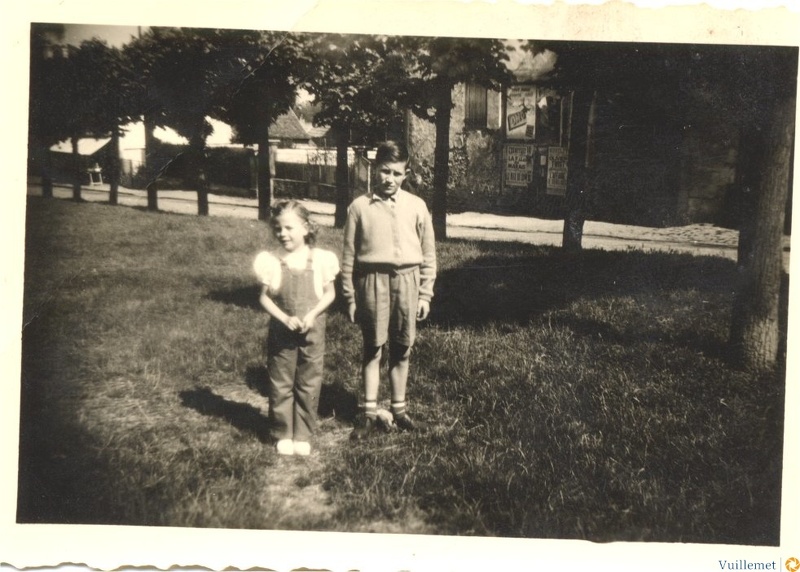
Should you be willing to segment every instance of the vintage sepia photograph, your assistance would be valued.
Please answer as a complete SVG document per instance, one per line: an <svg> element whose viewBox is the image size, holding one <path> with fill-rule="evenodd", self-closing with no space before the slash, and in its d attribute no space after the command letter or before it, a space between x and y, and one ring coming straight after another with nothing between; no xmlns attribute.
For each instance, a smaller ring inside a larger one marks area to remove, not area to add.
<svg viewBox="0 0 800 572"><path fill-rule="evenodd" d="M798 42L661 41L509 34L411 33L290 29L220 25L113 24L38 19L28 23L27 107L22 294L13 522L29 531L42 524L283 533L341 533L352 538L546 540L646 546L669 544L754 548L760 556L786 547L786 419L797 404L787 402L787 362L791 363L789 285L798 72ZM696 569L728 569L740 561L721 553Z"/></svg>

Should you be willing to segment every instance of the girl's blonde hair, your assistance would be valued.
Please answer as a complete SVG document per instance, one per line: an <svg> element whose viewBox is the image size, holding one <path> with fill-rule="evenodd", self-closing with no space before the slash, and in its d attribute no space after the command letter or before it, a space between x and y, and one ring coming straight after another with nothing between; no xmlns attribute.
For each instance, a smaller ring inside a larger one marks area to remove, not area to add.
<svg viewBox="0 0 800 572"><path fill-rule="evenodd" d="M290 211L294 212L308 227L308 233L305 239L307 245L312 246L315 244L317 235L319 228L316 222L312 221L308 209L302 204L295 200L284 200L276 203L272 206L270 219L269 223L274 232L277 219L283 214Z"/></svg>

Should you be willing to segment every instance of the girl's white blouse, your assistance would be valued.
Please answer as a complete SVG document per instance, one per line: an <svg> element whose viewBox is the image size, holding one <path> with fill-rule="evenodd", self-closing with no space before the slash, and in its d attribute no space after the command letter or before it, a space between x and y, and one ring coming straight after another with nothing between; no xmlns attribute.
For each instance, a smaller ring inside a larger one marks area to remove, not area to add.
<svg viewBox="0 0 800 572"><path fill-rule="evenodd" d="M285 262L288 268L299 270L305 268L308 260L308 245L288 253L281 248L270 251L262 251L257 255L253 264L253 269L260 283L266 286L270 295L276 294L280 287L282 274L281 269L281 261ZM317 296L321 297L323 293L323 287L334 280L340 271L338 257L331 251L319 248L312 248L312 268L314 272L314 285Z"/></svg>

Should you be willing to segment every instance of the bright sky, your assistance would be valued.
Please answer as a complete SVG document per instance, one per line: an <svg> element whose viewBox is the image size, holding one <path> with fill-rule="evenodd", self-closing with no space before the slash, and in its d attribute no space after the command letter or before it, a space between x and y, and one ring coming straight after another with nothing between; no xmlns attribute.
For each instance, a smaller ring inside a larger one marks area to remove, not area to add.
<svg viewBox="0 0 800 572"><path fill-rule="evenodd" d="M120 26L104 25L82 24L65 24L65 34L64 41L68 44L79 45L82 41L94 38L102 39L112 46L120 47L138 35L140 27L134 26ZM148 27L141 27L142 32L146 31Z"/></svg>

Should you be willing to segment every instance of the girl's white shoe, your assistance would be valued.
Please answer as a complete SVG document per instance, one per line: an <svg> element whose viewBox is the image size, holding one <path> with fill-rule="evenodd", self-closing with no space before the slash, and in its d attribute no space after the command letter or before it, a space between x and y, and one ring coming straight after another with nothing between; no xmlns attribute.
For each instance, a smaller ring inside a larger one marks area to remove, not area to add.
<svg viewBox="0 0 800 572"><path fill-rule="evenodd" d="M309 442L303 441L294 441L294 446L293 450L295 455L304 456L308 456L311 450Z"/></svg>
<svg viewBox="0 0 800 572"><path fill-rule="evenodd" d="M295 452L295 448L292 439L282 439L277 442L276 446L277 452L281 455L293 455Z"/></svg>

